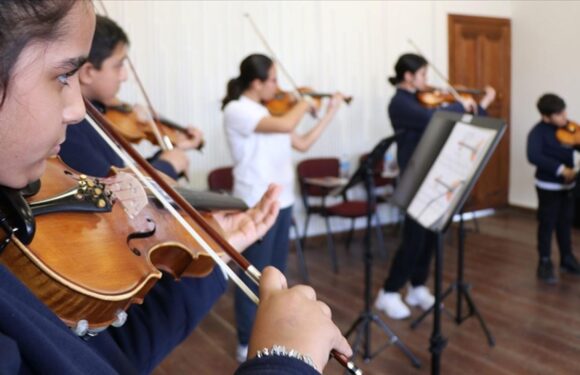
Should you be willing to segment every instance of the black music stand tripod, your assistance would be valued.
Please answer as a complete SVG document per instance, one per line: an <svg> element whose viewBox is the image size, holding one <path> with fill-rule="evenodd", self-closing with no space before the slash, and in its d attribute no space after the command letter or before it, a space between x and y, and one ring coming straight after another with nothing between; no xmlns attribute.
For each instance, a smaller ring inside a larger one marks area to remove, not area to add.
<svg viewBox="0 0 580 375"><path fill-rule="evenodd" d="M347 338L356 331L353 347L353 358L359 353L361 344L363 347L361 354L364 360L368 362L382 350L391 345L397 346L410 360L415 368L420 368L421 362L389 327L386 323L381 320L377 314L373 313L371 304L372 276L372 268L373 256L371 248L372 215L373 210L376 206L376 199L374 181L374 168L383 158L384 154L395 138L395 135L382 140L371 152L367 158L353 175L345 187L340 189L342 195L346 190L362 181L366 189L368 207L367 214L367 226L364 239L364 269L365 273L364 292L364 309L345 334ZM372 331L370 329L373 322L387 335L388 341L374 352L371 352L370 336Z"/></svg>
<svg viewBox="0 0 580 375"><path fill-rule="evenodd" d="M454 291L457 291L456 312L454 320L457 325L461 324L470 317L475 316L478 320L487 338L489 346L492 347L495 345L495 340L477 307L470 293L471 285L464 281L464 257L465 237L464 220L463 215L464 213L462 209L459 214L460 220L458 230L458 253L457 276L456 280L449 286L441 296L440 303L440 308L443 308L442 301ZM435 304L427 310L414 321L413 321L410 328L415 329L422 321L426 317L433 311ZM466 315L463 314L463 301L464 297L467 304L468 310Z"/></svg>

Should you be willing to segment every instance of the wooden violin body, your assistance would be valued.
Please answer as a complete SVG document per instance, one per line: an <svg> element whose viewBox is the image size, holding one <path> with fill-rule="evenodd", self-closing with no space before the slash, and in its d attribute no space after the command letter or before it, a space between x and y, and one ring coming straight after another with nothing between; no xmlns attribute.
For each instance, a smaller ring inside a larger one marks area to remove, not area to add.
<svg viewBox="0 0 580 375"><path fill-rule="evenodd" d="M556 130L556 137L562 144L575 147L576 146L580 146L580 125L576 123L569 121L567 125Z"/></svg>
<svg viewBox="0 0 580 375"><path fill-rule="evenodd" d="M113 324L122 324L124 311L133 303L140 303L164 271L176 278L184 276L204 276L211 272L214 262L198 245L181 226L177 226L169 213L153 204L146 204L136 217L130 218L123 207L99 180L81 177L57 159L49 159L46 173L42 176L40 192L28 199L35 222L35 233L31 243L25 244L13 235L11 241L0 254L0 262L26 284L29 289L69 326L82 330L82 325L94 332ZM204 232L192 219L187 220L200 234ZM220 247L210 238L204 238L211 246ZM46 200L51 197L60 197L55 200ZM72 192L64 199L65 192Z"/></svg>
<svg viewBox="0 0 580 375"><path fill-rule="evenodd" d="M273 99L264 103L272 116L281 116L288 112L297 102L296 96L289 92L278 89ZM309 96L313 99L316 110L320 109L321 103L321 99L327 97L332 97L332 94L324 93L319 93L308 87L301 87L297 89L300 94ZM348 104L352 101L352 97L347 97L343 100Z"/></svg>
<svg viewBox="0 0 580 375"><path fill-rule="evenodd" d="M158 146L160 142L155 133L154 125L157 128L162 137L166 138L172 145L176 145L180 139L187 138L192 139L186 128L167 119L163 118L159 118L149 121L142 121L139 117L133 106L119 101L113 105L107 107L105 116L114 126L117 131L127 140L132 143L137 143L145 139ZM201 150L204 145L203 140L197 150Z"/></svg>
<svg viewBox="0 0 580 375"><path fill-rule="evenodd" d="M418 91L416 95L419 101L424 107L429 108L436 108L446 103L452 103L457 101L457 97L450 92L437 88L431 87L426 90ZM460 98L465 99L473 99L473 95L481 94L480 90L467 89L459 88L455 88Z"/></svg>

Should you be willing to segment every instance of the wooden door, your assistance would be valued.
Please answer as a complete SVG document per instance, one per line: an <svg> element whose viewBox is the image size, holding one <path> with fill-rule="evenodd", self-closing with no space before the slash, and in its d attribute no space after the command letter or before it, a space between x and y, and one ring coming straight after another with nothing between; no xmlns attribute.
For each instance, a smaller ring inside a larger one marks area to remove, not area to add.
<svg viewBox="0 0 580 375"><path fill-rule="evenodd" d="M496 101L488 108L488 114L493 117L502 118L507 124L510 118L511 64L511 24L509 19L468 16L458 15L448 15L449 62L449 78L451 83L455 85L462 85L472 88L482 88L486 85L492 85L497 91ZM475 187L465 210L471 210L502 207L508 204L510 126Z"/></svg>

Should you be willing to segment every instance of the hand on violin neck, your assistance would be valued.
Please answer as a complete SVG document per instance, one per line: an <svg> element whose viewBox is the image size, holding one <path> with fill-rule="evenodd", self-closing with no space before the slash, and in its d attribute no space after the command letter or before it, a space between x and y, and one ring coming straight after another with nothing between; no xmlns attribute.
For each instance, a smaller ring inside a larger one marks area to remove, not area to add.
<svg viewBox="0 0 580 375"><path fill-rule="evenodd" d="M262 274L260 285L260 300L249 347L249 358L255 357L257 350L282 344L288 350L294 350L304 355L310 356L319 372L323 370L328 361L331 350L335 349L349 357L352 355L352 349L335 324L331 321L331 309L325 304L317 300L315 290L308 286L300 285L288 289L286 280L282 273L273 267L266 267Z"/></svg>
<svg viewBox="0 0 580 375"><path fill-rule="evenodd" d="M469 113L477 113L478 106L474 99L470 97L466 98L461 98L460 102L463 106L465 111Z"/></svg>
<svg viewBox="0 0 580 375"><path fill-rule="evenodd" d="M189 165L189 161L188 157L185 152L185 151L179 148L175 148L167 151L163 151L159 157L159 159L163 160L171 164L175 171L179 174L186 172Z"/></svg>
<svg viewBox="0 0 580 375"><path fill-rule="evenodd" d="M495 100L496 96L496 90L491 86L487 85L484 89L485 93L484 97L480 100L480 105L483 109L487 109L491 103Z"/></svg>
<svg viewBox="0 0 580 375"><path fill-rule="evenodd" d="M243 212L219 211L213 213L213 218L220 227L225 238L237 251L242 252L249 246L264 236L273 225L279 212L279 207L278 198L282 188L279 185L271 184L258 203L251 208Z"/></svg>
<svg viewBox="0 0 580 375"><path fill-rule="evenodd" d="M203 132L198 128L189 125L186 129L186 133L176 133L176 147L183 150L190 150L199 149L204 140L203 136Z"/></svg>
<svg viewBox="0 0 580 375"><path fill-rule="evenodd" d="M327 107L327 113L334 115L344 101L346 96L341 93L338 92L333 94L333 96L329 99Z"/></svg>

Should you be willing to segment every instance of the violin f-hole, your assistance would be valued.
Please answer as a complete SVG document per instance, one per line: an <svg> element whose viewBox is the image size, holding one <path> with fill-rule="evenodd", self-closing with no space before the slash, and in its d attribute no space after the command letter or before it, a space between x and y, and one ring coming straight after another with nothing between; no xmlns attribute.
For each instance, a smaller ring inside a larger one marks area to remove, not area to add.
<svg viewBox="0 0 580 375"><path fill-rule="evenodd" d="M126 243L131 251L137 256L141 256L142 252L136 247L132 247L130 242L134 239L142 239L151 237L155 234L156 230L156 225L154 221L150 218L146 218L147 223L151 224L151 229L147 231L137 232L130 233L127 237Z"/></svg>

